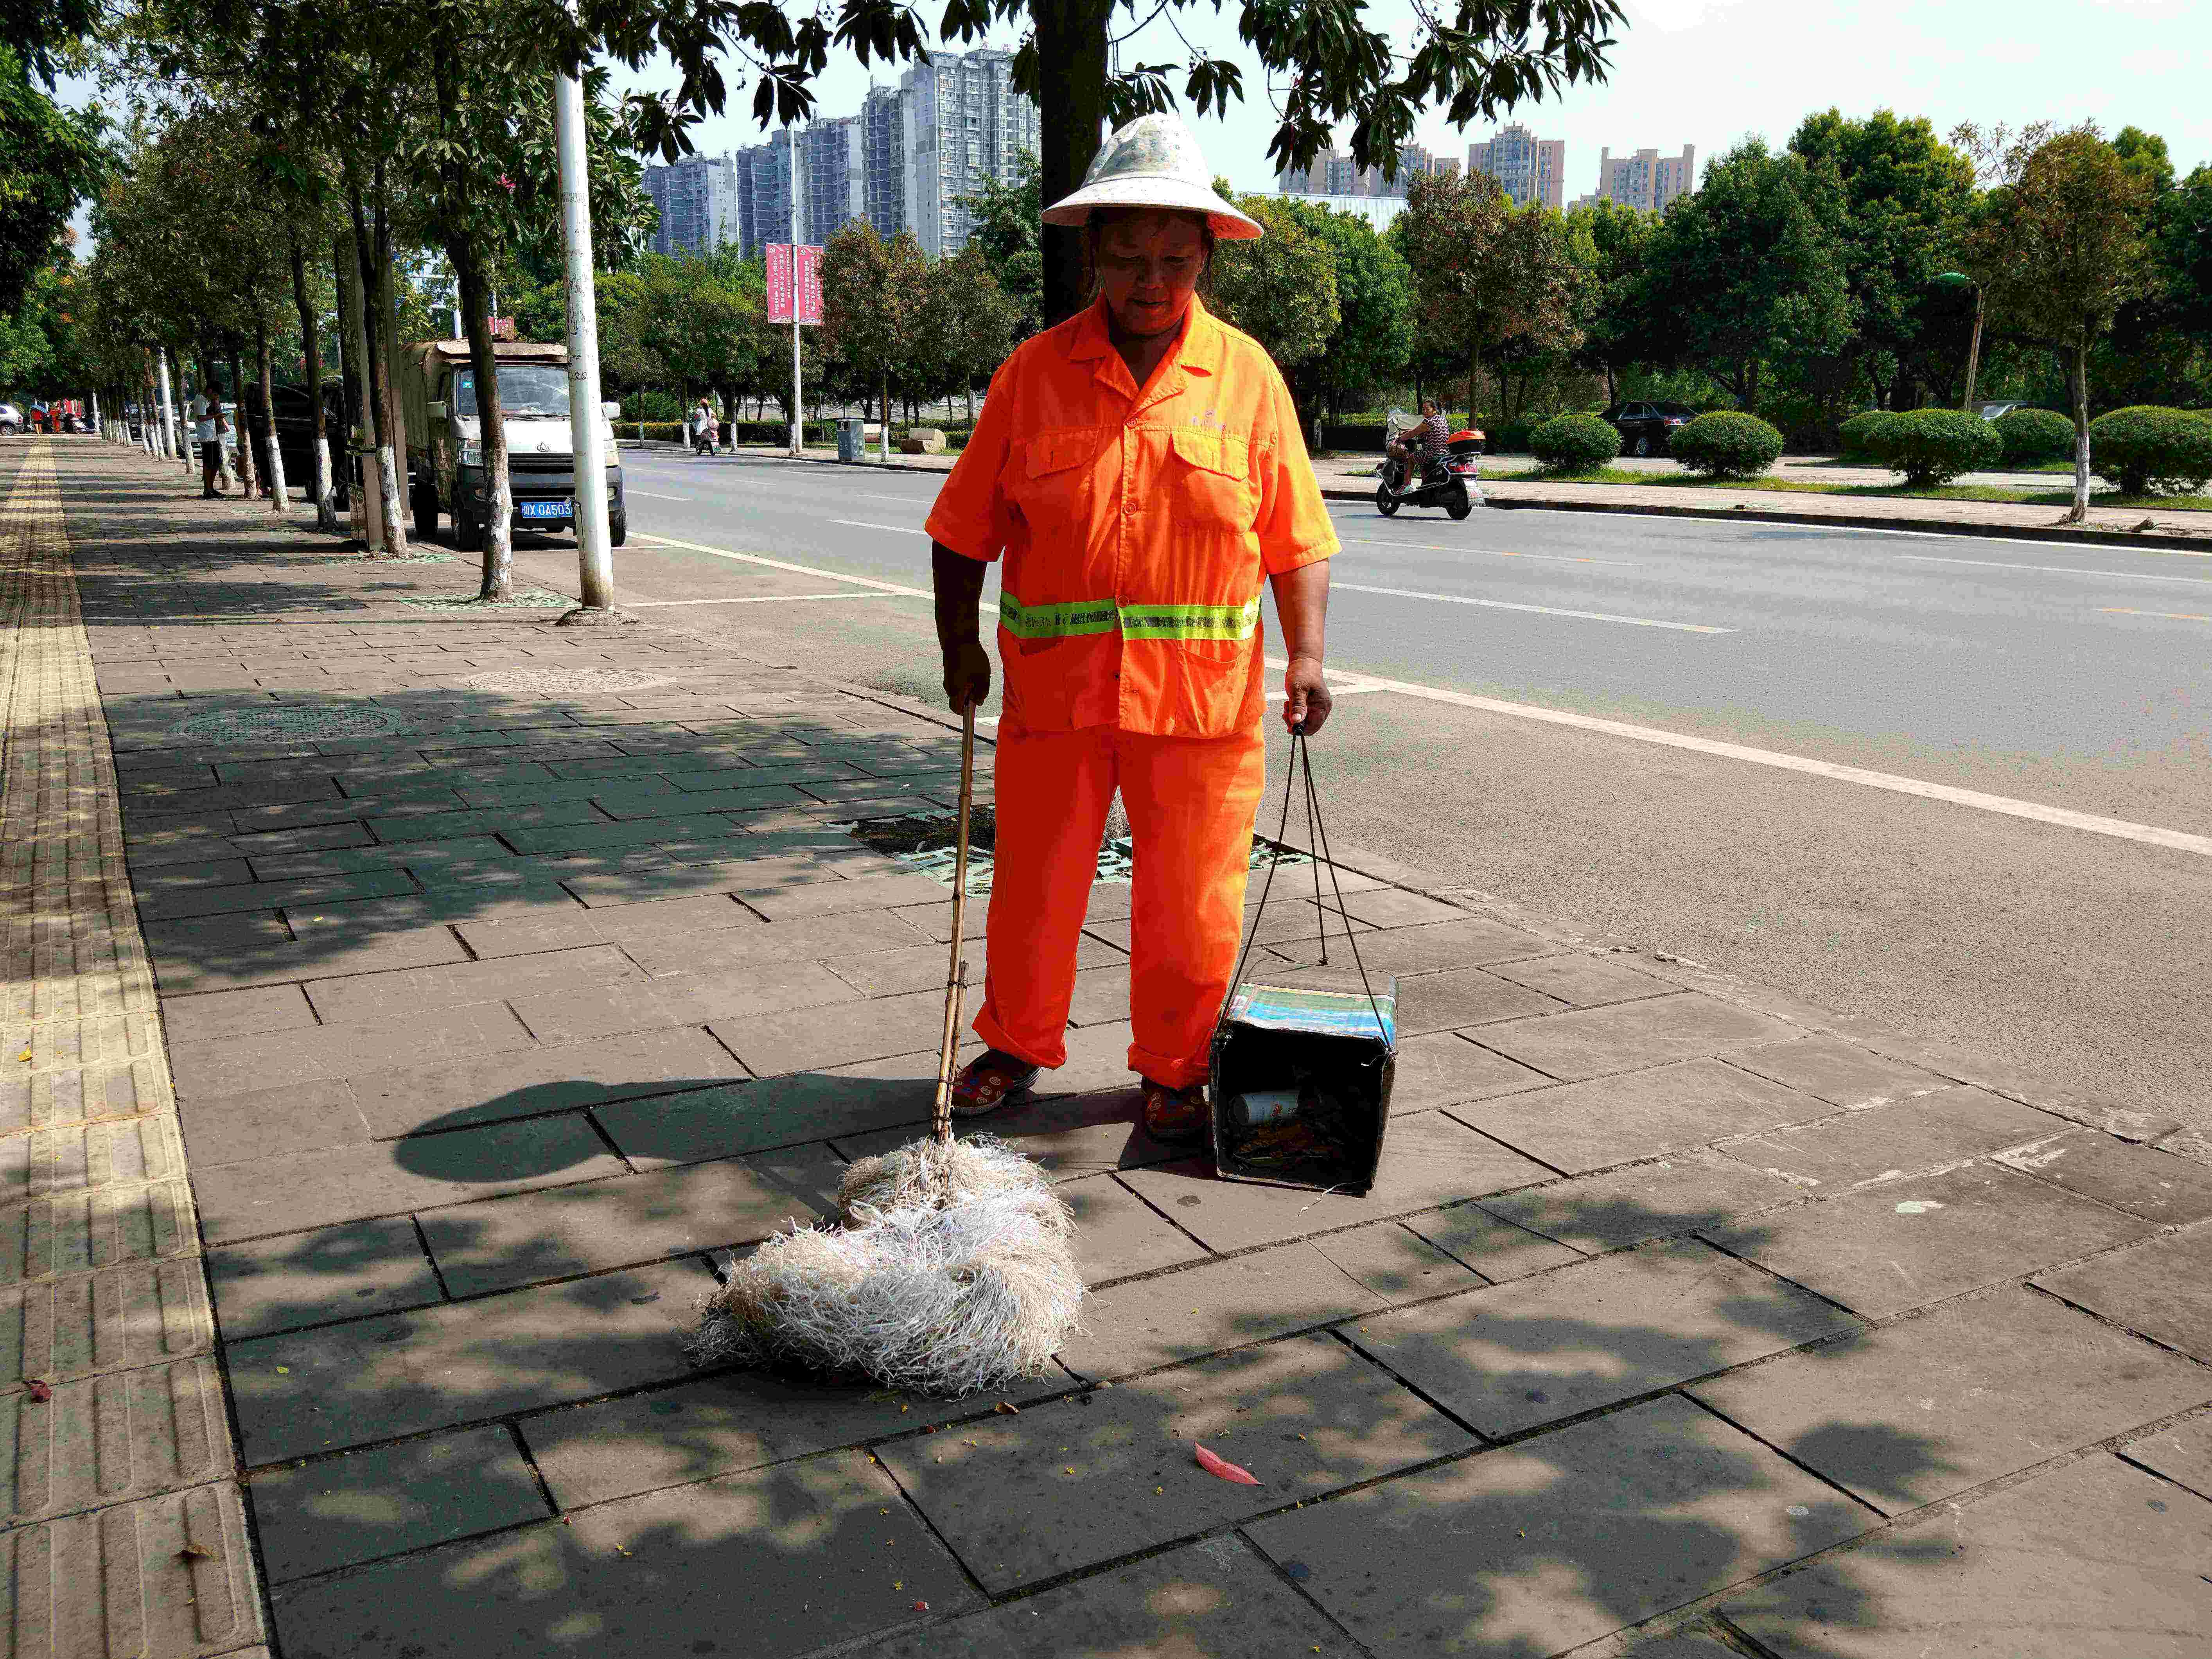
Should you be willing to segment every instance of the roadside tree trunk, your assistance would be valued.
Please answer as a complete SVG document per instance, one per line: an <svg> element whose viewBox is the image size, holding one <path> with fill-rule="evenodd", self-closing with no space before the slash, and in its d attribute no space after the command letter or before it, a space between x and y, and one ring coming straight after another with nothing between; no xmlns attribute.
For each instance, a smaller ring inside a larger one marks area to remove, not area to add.
<svg viewBox="0 0 2212 1659"><path fill-rule="evenodd" d="M373 427L368 435L378 477L384 556L398 557L408 550L397 466L392 443L392 389L385 325L371 274L377 270L376 250L360 190L350 186L348 204L358 274L356 279L356 308L363 335L362 374Z"/></svg>
<svg viewBox="0 0 2212 1659"><path fill-rule="evenodd" d="M360 291L360 266L355 241L349 228L333 240L332 258L339 315L340 370L344 408L349 415L344 460L349 481L349 529L361 541L364 552L374 557L381 549L381 524L371 522L368 507L368 489L355 475L363 457L373 450L374 425L367 380L361 371L367 360L366 337Z"/></svg>
<svg viewBox="0 0 2212 1659"><path fill-rule="evenodd" d="M258 488L259 471L252 449L252 439L244 393L246 383L243 374L242 345L238 335L230 335L228 360L234 401L237 404L237 415L233 425L238 459L238 471L243 495L250 500Z"/></svg>
<svg viewBox="0 0 2212 1659"><path fill-rule="evenodd" d="M479 599L507 601L514 597L512 566L513 502L507 440L498 386L495 342L490 331L489 295L471 239L463 235L447 242L447 253L458 279L474 378L483 460L486 480L487 514Z"/></svg>
<svg viewBox="0 0 2212 1659"><path fill-rule="evenodd" d="M277 434L273 398L274 380L266 319L256 310L256 342L257 366L267 447L266 467L273 511L281 515L288 509L288 487Z"/></svg>
<svg viewBox="0 0 2212 1659"><path fill-rule="evenodd" d="M2090 454L2088 378L2087 362L2087 337L2085 330L2078 337L2071 350L2069 375L2075 431L2073 500L2065 521L2079 524L2086 519L2089 500Z"/></svg>
<svg viewBox="0 0 2212 1659"><path fill-rule="evenodd" d="M1109 55L1109 22L1115 0L1033 0L1030 8L1038 82L1036 103L1049 113L1041 126L1039 166L1041 200L1048 207L1078 189L1098 149L1106 118L1104 91ZM1042 231L1043 325L1048 328L1074 314L1087 301L1083 232L1047 225Z"/></svg>
<svg viewBox="0 0 2212 1659"><path fill-rule="evenodd" d="M290 244L290 262L295 301L301 333L304 376L310 403L314 459L313 495L318 531L331 532L337 529L325 401L322 395L323 374L317 314L309 293L305 252L295 239Z"/></svg>

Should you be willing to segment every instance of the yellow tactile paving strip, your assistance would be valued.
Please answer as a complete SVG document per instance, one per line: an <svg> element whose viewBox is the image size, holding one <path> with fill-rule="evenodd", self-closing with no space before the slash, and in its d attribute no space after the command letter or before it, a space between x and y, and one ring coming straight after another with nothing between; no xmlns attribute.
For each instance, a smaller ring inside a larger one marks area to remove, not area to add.
<svg viewBox="0 0 2212 1659"><path fill-rule="evenodd" d="M125 862L117 781L64 527L51 440L33 440L0 510L0 896L6 968L0 1023L0 1659L179 1658L233 1653L262 1640L261 1599L246 1534L207 1295L154 986Z"/></svg>

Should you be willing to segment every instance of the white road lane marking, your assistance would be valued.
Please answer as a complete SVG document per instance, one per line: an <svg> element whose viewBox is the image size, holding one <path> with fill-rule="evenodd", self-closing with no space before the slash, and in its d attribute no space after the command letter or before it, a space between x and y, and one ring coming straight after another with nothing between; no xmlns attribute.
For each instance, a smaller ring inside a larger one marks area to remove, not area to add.
<svg viewBox="0 0 2212 1659"><path fill-rule="evenodd" d="M921 528L866 521L840 520L833 520L827 522L848 527L857 527L923 536L927 536L928 532Z"/></svg>
<svg viewBox="0 0 2212 1659"><path fill-rule="evenodd" d="M2172 613L2116 607L2101 607L2100 614L2124 614L2167 619L2212 622L2212 616L2193 613Z"/></svg>
<svg viewBox="0 0 2212 1659"><path fill-rule="evenodd" d="M2212 837L2090 814L1838 763L1617 721L1587 714L1510 702L1401 681L1374 678L1374 686L1414 698L1609 735L1790 771L2206 856L2212 856Z"/></svg>
<svg viewBox="0 0 2212 1659"><path fill-rule="evenodd" d="M694 497L666 495L638 489L633 485L627 488L626 494L653 499L680 502L691 502Z"/></svg>
<svg viewBox="0 0 2212 1659"><path fill-rule="evenodd" d="M1972 560L1936 556L1895 556L1904 561L1977 566L2057 574L2071 574L2098 577L2212 586L2212 578L2051 566L2032 563Z"/></svg>
<svg viewBox="0 0 2212 1659"><path fill-rule="evenodd" d="M1620 623L1706 635L1730 634L1738 630L1728 628L1631 617L1352 583L1332 580L1331 589L1413 599L1421 600Z"/></svg>
<svg viewBox="0 0 2212 1659"><path fill-rule="evenodd" d="M623 609L759 603L777 603L799 601L877 599L896 597L920 597L911 594L865 591L810 593L748 595L720 599L651 601L626 599L622 605Z"/></svg>
<svg viewBox="0 0 2212 1659"><path fill-rule="evenodd" d="M1343 543L1407 549L1478 554L1481 556L1525 558L1552 562L1565 562L1627 566L1639 562L1601 559L1583 556L1551 556L1441 544L1415 544L1389 538L1371 538L1346 536L1339 538Z"/></svg>
<svg viewBox="0 0 2212 1659"><path fill-rule="evenodd" d="M1781 520L1747 519L1732 521L1759 532L1814 535L1885 535L1921 539L1964 541L1983 545L2053 548L2067 544L2050 538L1990 535L1967 531L1952 532L1923 528L1881 526L1802 520ZM1708 529L1727 521L1719 514L1687 519L1677 514L1629 511L1615 508L1605 510L1601 516L1665 521L1694 529ZM2212 558L2212 551L2151 543L2142 549L2084 539L2079 544L2090 550L2116 552L2148 552L2166 556ZM1593 514L1587 509L1550 507L1516 507L1499 510L1589 519ZM1333 501L1332 506L1353 507L1355 503Z"/></svg>
<svg viewBox="0 0 2212 1659"><path fill-rule="evenodd" d="M886 592L932 598L928 590L861 577L757 555L748 554L667 537L639 533L633 540L702 553L738 562L850 584Z"/></svg>
<svg viewBox="0 0 2212 1659"><path fill-rule="evenodd" d="M1515 702L1363 674L1361 689L1394 691L1409 697L1582 730L1760 765L2211 857L2212 838L1813 759L1538 706ZM796 572L888 592L932 598L927 591L666 538L641 536L634 538L769 568ZM1269 658L1268 666L1280 669L1283 660ZM979 725L997 725L994 719L979 719Z"/></svg>

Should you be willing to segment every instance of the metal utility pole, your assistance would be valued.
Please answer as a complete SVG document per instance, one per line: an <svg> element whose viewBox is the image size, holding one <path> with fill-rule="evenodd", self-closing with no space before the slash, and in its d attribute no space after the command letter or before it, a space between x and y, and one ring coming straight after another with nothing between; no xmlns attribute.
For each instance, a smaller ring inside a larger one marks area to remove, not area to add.
<svg viewBox="0 0 2212 1659"><path fill-rule="evenodd" d="M792 344L793 379L790 457L799 459L803 453L803 398L801 384L801 325L799 321L799 281L800 234L799 210L799 171L798 139L795 127L787 127L790 163L790 246L793 329Z"/></svg>
<svg viewBox="0 0 2212 1659"><path fill-rule="evenodd" d="M554 91L563 249L575 526L579 549L581 607L560 617L561 626L616 622L606 480L607 453L603 432L587 173L586 134L582 85L577 74L556 73Z"/></svg>

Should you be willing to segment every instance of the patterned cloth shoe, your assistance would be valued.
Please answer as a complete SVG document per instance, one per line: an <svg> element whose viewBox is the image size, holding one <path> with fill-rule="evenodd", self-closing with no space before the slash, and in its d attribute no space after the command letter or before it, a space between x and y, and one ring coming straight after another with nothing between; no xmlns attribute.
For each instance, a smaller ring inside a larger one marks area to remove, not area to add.
<svg viewBox="0 0 2212 1659"><path fill-rule="evenodd" d="M963 1068L954 1080L949 1109L955 1116L969 1117L981 1115L1027 1097L1040 1073L1040 1068L1012 1054L990 1048Z"/></svg>
<svg viewBox="0 0 2212 1659"><path fill-rule="evenodd" d="M1143 1081L1143 1121L1147 1133L1154 1139L1168 1145L1194 1144L1204 1137L1207 1126L1204 1085L1195 1084L1178 1090L1146 1078Z"/></svg>

